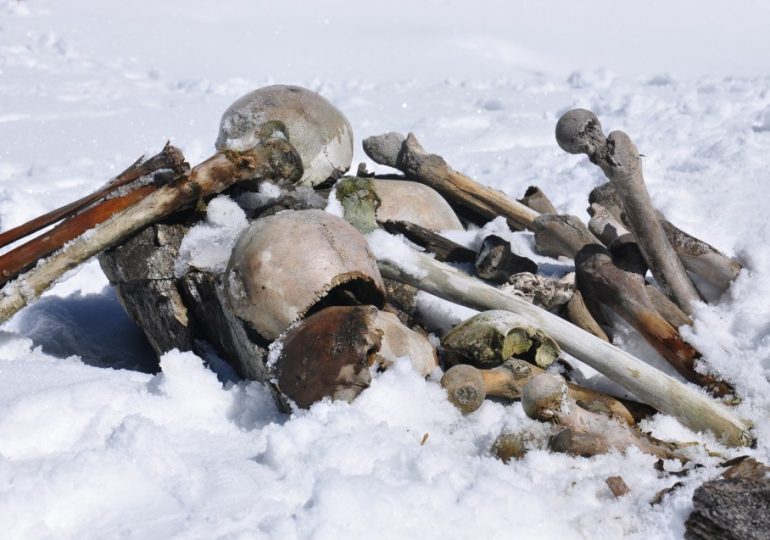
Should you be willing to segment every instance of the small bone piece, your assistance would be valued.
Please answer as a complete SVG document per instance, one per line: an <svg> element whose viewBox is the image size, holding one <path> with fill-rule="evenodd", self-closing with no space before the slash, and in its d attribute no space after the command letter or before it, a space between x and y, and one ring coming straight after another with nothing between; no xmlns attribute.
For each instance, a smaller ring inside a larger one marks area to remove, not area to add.
<svg viewBox="0 0 770 540"><path fill-rule="evenodd" d="M558 214L557 210L542 190L536 186L530 186L526 191L524 197L518 201L541 214Z"/></svg>
<svg viewBox="0 0 770 540"><path fill-rule="evenodd" d="M627 134L621 131L614 131L605 138L598 120L592 112L582 109L574 109L565 113L559 120L556 127L557 142L562 149L570 153L586 153L591 161L600 167L613 185L623 203L623 207L631 230L636 238L640 249L655 278L685 312L691 315L693 303L698 302L700 297L668 239L653 207L644 182L639 152Z"/></svg>
<svg viewBox="0 0 770 540"><path fill-rule="evenodd" d="M492 369L479 369L466 364L459 364L447 370L440 383L447 391L449 401L466 414L477 410L487 396L515 400L520 399L522 390L533 377L544 372L541 368L519 359L511 358L501 365ZM631 425L635 424L635 417L624 404L617 398L569 383L568 390L573 399L589 410L618 418Z"/></svg>
<svg viewBox="0 0 770 540"><path fill-rule="evenodd" d="M527 272L521 272L510 277L508 284L502 286L500 289L515 294L544 309L552 311L568 303L571 299L575 291L575 274L571 272L560 279L556 279Z"/></svg>
<svg viewBox="0 0 770 540"><path fill-rule="evenodd" d="M535 234L535 251L542 255L557 258L561 256L573 258L580 249L587 244L600 244L599 240L593 235L578 217L569 215L542 214L533 221L531 227Z"/></svg>
<svg viewBox="0 0 770 540"><path fill-rule="evenodd" d="M442 338L442 346L453 354L463 357L482 367L495 367L513 356L530 360L542 368L547 367L559 357L561 351L556 342L540 329L529 325L525 319L509 311L491 310L480 313L455 327Z"/></svg>
<svg viewBox="0 0 770 540"><path fill-rule="evenodd" d="M476 257L474 266L479 277L500 284L506 283L515 274L525 272L536 275L538 267L531 259L512 253L510 242L496 235L488 235L484 239Z"/></svg>
<svg viewBox="0 0 770 540"><path fill-rule="evenodd" d="M435 349L426 337L402 326L394 315L378 311L374 306L332 306L319 311L292 328L279 339L280 346L277 358L269 366L271 378L280 397L279 404L286 410L290 409L289 402L294 402L298 407L305 408L326 397L336 400L351 401L370 384L373 370L387 368L401 357L409 357L417 371L424 377L438 366Z"/></svg>
<svg viewBox="0 0 770 540"><path fill-rule="evenodd" d="M383 228L392 234L401 234L410 241L424 248L428 251L436 255L437 260L444 262L465 263L473 263L476 259L476 253L473 251L437 233L413 223L401 221L389 221L382 224Z"/></svg>
<svg viewBox="0 0 770 540"><path fill-rule="evenodd" d="M630 493L630 489L625 482L622 477L618 475L619 476L614 476L608 477L605 481L607 485L615 497L618 498Z"/></svg>
<svg viewBox="0 0 770 540"><path fill-rule="evenodd" d="M570 396L567 384L561 376L549 373L543 373L532 378L522 390L522 405L526 414L531 418L546 422L554 422L564 430L551 441L552 450L576 455L589 456L615 449L622 452L633 446L644 452L665 459L677 459L687 461L686 457L677 452L676 446L647 436L628 424L585 409Z"/></svg>

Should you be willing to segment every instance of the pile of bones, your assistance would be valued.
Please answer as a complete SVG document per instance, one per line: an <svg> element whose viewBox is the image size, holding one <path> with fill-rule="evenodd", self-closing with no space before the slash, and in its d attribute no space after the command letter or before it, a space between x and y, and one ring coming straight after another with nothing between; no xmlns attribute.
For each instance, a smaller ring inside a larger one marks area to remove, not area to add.
<svg viewBox="0 0 770 540"><path fill-rule="evenodd" d="M633 447L664 459L688 460L680 445L656 439L636 428L637 421L656 412L672 415L695 431L710 431L728 447L754 444L750 424L729 409L737 398L731 385L712 372L677 329L691 324L692 303L719 296L739 273L742 265L678 228L653 208L644 182L639 153L628 135L618 130L606 136L593 112L577 108L564 113L556 125L556 141L565 152L585 154L609 179L589 194L591 220L586 224L575 216L559 214L542 190L531 186L521 200L514 200L453 170L442 157L426 152L414 136L389 133L363 140L364 151L374 162L397 169L400 174L374 176L361 163L355 176L343 176L350 169L354 142L351 126L342 113L318 94L299 87L278 85L258 89L237 100L223 115L215 155L191 169L178 149L168 145L157 156L139 160L99 191L0 235L2 246L55 223L53 229L0 256L3 284L0 320L5 320L41 293L69 269L96 255L127 312L141 326L158 355L174 348L215 354L229 362L239 376L268 383L281 409L305 408L322 399L351 401L370 384L372 377L405 356L422 376L439 377L450 401L466 414L478 409L485 399L521 400L527 416L555 426L547 445L553 451L585 456ZM475 252L438 233L479 226L501 215L513 231L532 230L537 254L574 260L574 272L558 279L538 274L538 264L513 252L510 242L490 234ZM181 260L186 238L206 217L208 203L221 192L246 220L236 240L213 237L211 251L226 250L210 265ZM697 391L610 344L613 316L623 318L688 381L708 390ZM415 296L421 290L481 312L437 339L419 316ZM572 383L562 351L598 370L627 391L627 400ZM538 442L522 433L503 434L492 449L502 458L520 457Z"/></svg>

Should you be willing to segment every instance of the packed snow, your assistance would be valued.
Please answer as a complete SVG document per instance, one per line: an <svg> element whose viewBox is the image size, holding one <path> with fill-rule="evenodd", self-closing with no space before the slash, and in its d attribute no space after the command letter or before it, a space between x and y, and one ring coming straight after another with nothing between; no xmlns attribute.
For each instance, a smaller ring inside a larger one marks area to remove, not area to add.
<svg viewBox="0 0 770 540"><path fill-rule="evenodd" d="M352 404L323 402L306 411L281 414L263 384L238 380L220 359L171 350L158 361L140 331L126 315L96 262L88 262L0 329L0 529L4 538L640 538L682 538L694 488L719 474L722 459L746 453L770 463L770 187L770 115L769 4L760 1L712 2L528 2L435 0L349 3L342 0L265 2L188 0L117 2L89 0L0 0L0 229L5 230L91 192L142 154L156 153L169 138L194 165L211 155L221 113L242 94L269 83L297 84L319 92L347 115L356 136L354 165L365 160L360 139L387 131L414 132L427 150L443 155L455 169L518 199L531 183L540 186L560 211L586 217L588 191L604 181L601 172L583 157L565 154L555 143L553 130L560 113L577 106L594 110L607 132L623 128L640 148L652 201L675 224L738 258L746 268L722 299L696 308L694 326L684 332L712 369L734 385L743 400L736 412L754 422L758 448L733 450L660 414L643 426L662 439L703 442L687 451L703 466L684 477L667 476L653 469L655 458L633 451L584 459L536 450L508 465L492 457L489 446L501 432L525 429L544 439L551 428L527 418L520 405L490 402L464 417L447 400L435 377L423 381L404 360L380 375ZM224 196L210 202L207 220L189 234L180 263L222 268L228 245L206 252L206 239L225 239L246 224L241 210ZM474 313L421 293L420 307L437 334ZM670 367L618 320L616 344L670 373ZM507 232L501 219L482 229L508 238L531 257L531 235ZM620 474L632 492L614 499L604 480ZM539 259L554 277L570 270L569 262ZM580 380L607 389L608 381L585 367ZM469 230L454 239L475 246L484 232ZM652 506L654 495L677 482L683 485ZM268 185L263 199L279 195ZM370 170L393 172L368 162Z"/></svg>

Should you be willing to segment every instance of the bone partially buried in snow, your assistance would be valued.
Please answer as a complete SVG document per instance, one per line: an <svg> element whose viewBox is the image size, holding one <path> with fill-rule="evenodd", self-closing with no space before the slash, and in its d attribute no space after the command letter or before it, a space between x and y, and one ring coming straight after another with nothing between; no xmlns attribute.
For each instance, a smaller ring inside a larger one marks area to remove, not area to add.
<svg viewBox="0 0 770 540"><path fill-rule="evenodd" d="M543 331L530 325L525 319L511 312L502 310L489 310L481 313L460 324L447 333L442 340L442 346L453 354L464 358L482 367L494 367L501 364L512 356L528 359L544 369L559 357L561 350L556 342Z"/></svg>
<svg viewBox="0 0 770 540"><path fill-rule="evenodd" d="M438 366L435 349L426 337L403 326L394 315L380 311L372 306L332 306L315 313L287 332L280 340L280 353L271 368L271 377L285 408L289 410L289 402L294 402L298 407L305 408L326 397L336 400L351 401L371 383L373 369L385 369L402 357L408 357L417 371L425 377Z"/></svg>

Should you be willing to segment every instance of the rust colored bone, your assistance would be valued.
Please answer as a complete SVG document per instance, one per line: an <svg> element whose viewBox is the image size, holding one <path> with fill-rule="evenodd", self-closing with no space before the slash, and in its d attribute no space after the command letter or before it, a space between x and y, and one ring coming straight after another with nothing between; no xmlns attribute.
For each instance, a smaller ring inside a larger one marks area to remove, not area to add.
<svg viewBox="0 0 770 540"><path fill-rule="evenodd" d="M715 395L720 396L732 393L733 389L726 383L712 376L700 373L695 370L695 363L701 356L694 348L684 341L678 331L659 314L650 300L645 290L644 278L638 274L624 271L614 265L610 254L604 247L596 245L587 245L576 256L576 270L578 287L589 296L596 299L610 307L632 326L686 379L707 388Z"/></svg>
<svg viewBox="0 0 770 540"><path fill-rule="evenodd" d="M142 177L164 169L170 169L178 173L187 166L182 153L179 149L167 143L160 153L146 160L140 158L101 189L18 226L0 234L0 248L36 232L60 220L68 217L112 193L118 189L135 181Z"/></svg>
<svg viewBox="0 0 770 540"><path fill-rule="evenodd" d="M123 196L110 199L91 207L59 224L50 231L31 240L4 254L0 255L0 287L7 282L34 265L38 260L49 255L96 225L107 220L115 214L131 206L157 189L154 185L146 185L136 189Z"/></svg>

